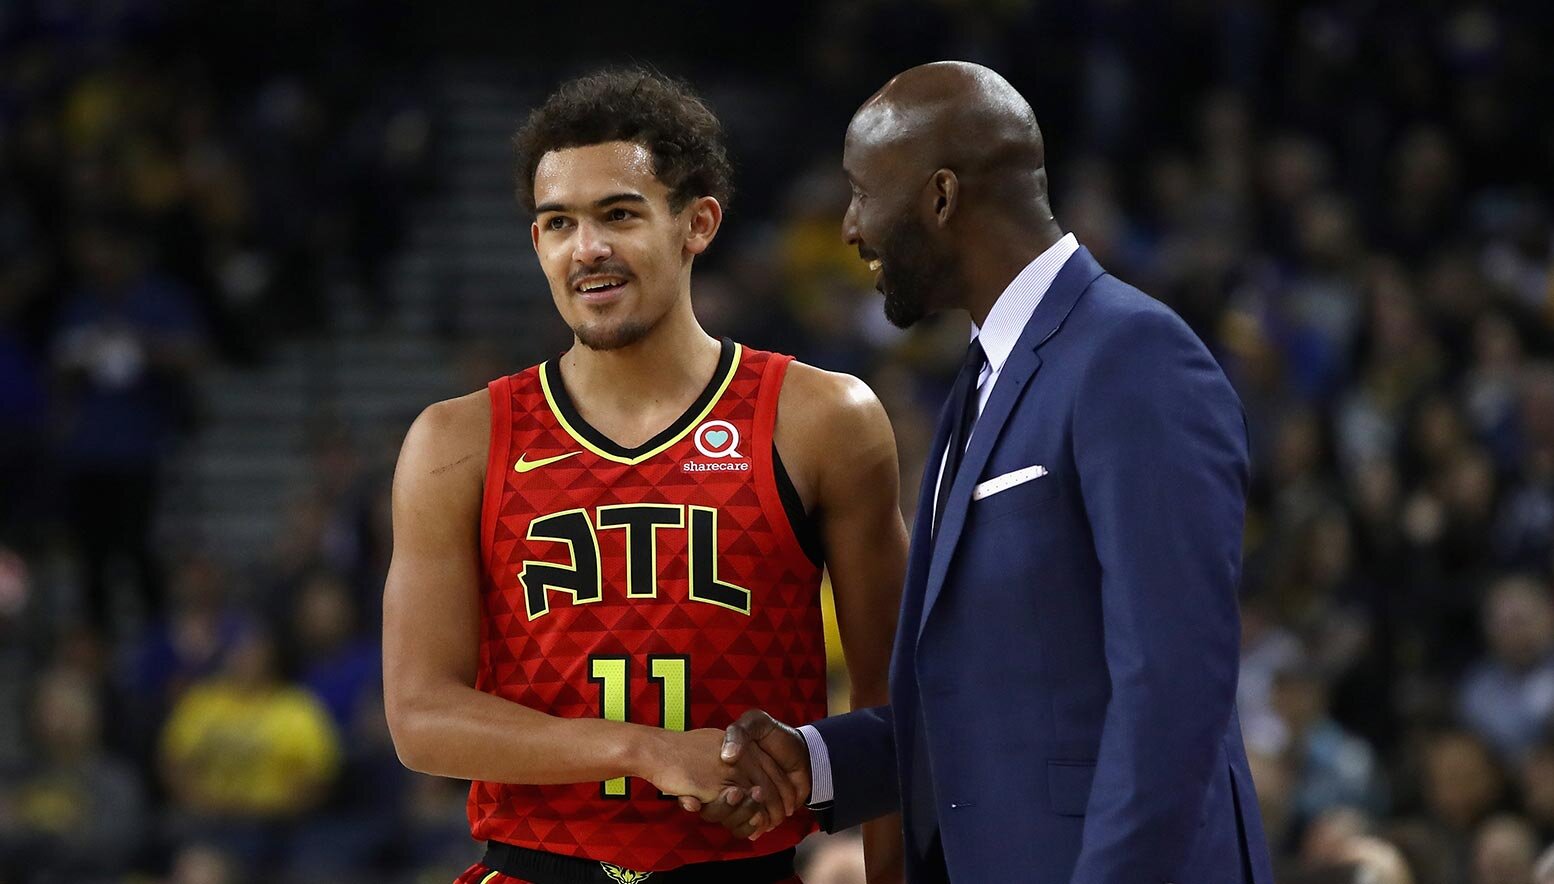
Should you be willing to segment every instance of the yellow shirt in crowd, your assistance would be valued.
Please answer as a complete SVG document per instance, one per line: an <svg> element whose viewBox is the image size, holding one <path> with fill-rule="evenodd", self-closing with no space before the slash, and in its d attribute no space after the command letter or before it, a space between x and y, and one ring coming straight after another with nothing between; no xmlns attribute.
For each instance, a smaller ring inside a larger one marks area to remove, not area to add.
<svg viewBox="0 0 1554 884"><path fill-rule="evenodd" d="M176 705L164 731L161 748L163 758L205 809L257 814L279 814L298 809L314 789L333 780L341 764L340 739L324 707L307 690L286 686L262 691L242 690L221 682L192 687Z"/></svg>

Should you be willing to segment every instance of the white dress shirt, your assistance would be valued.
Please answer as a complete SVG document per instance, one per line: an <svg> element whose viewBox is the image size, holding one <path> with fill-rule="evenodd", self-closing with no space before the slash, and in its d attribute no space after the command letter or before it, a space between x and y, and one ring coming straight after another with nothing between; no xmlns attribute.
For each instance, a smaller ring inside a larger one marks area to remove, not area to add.
<svg viewBox="0 0 1554 884"><path fill-rule="evenodd" d="M1069 232L1028 264L1010 283L997 299L980 329L973 325L971 339L980 341L987 361L978 379L978 417L982 413L1003 368L1030 319L1061 269L1078 248L1077 238ZM811 794L808 804L813 807L830 802L835 796L828 752L820 734L813 726L803 725L799 730L807 745L811 763ZM942 482L947 451L940 463L938 482ZM967 445L976 429L974 425L966 441ZM930 500L938 500L936 481L936 493Z"/></svg>

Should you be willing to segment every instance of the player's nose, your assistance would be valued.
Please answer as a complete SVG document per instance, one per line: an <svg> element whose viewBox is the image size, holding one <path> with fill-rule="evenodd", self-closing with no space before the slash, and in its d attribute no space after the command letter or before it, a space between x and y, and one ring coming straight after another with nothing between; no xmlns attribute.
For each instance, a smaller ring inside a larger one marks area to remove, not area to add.
<svg viewBox="0 0 1554 884"><path fill-rule="evenodd" d="M573 260L583 264L594 264L611 257L613 251L603 231L592 223L579 224L578 234L574 242Z"/></svg>

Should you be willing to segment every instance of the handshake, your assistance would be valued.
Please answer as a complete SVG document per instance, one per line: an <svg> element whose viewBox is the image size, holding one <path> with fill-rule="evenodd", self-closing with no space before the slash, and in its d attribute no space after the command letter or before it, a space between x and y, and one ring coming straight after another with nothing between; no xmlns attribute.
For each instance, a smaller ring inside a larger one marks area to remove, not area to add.
<svg viewBox="0 0 1554 884"><path fill-rule="evenodd" d="M646 778L666 794L679 796L680 806L689 812L698 812L704 820L720 824L737 836L754 840L778 826L807 802L812 788L808 748L800 732L759 710L749 710L723 732L711 727L682 733L663 731L641 766Z"/></svg>

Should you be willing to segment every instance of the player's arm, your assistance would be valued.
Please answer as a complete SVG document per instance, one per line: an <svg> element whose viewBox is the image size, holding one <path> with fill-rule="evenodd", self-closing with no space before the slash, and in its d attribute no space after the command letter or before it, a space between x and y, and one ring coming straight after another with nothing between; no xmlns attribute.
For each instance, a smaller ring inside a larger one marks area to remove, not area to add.
<svg viewBox="0 0 1554 884"><path fill-rule="evenodd" d="M886 410L866 384L855 378L792 363L780 397L777 443L786 461L793 458L800 494L818 518L850 682L852 709L888 704L888 672L907 561L908 535L899 507L899 468L895 438ZM900 817L893 814L862 825L868 873L870 882L900 881L902 873Z"/></svg>
<svg viewBox="0 0 1554 884"><path fill-rule="evenodd" d="M479 640L479 525L489 434L489 397L485 391L431 406L414 422L403 445L395 475L392 499L394 548L384 594L384 666L386 714L397 753L407 767L430 774L466 779L528 784L574 783L628 776L644 777L666 793L711 799L732 783L764 786L764 797L772 795L770 779L742 764L739 773L718 758L724 732L713 728L682 734L624 722L556 717L475 689Z"/></svg>

